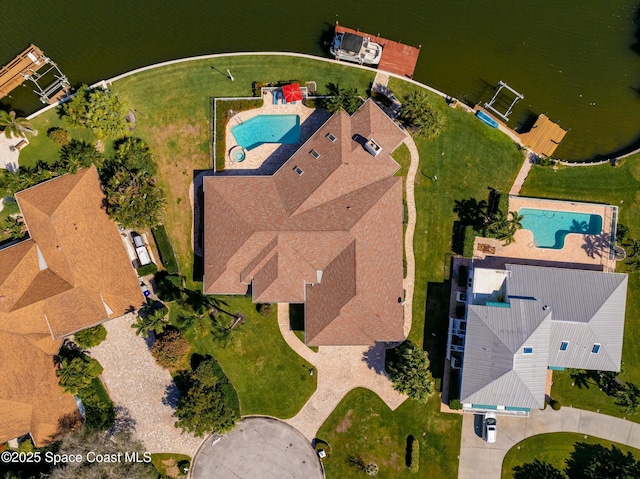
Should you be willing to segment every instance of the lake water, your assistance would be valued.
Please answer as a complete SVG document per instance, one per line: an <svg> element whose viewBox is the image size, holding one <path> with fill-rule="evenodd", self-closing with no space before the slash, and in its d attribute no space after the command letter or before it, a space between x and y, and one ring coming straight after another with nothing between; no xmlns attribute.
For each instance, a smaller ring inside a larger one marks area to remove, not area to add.
<svg viewBox="0 0 640 479"><path fill-rule="evenodd" d="M0 24L2 31L0 63L5 64L32 42L58 63L73 84L90 83L148 64L199 54L240 51L292 51L328 56L323 44L335 22L414 45L423 45L414 78L468 102L487 101L501 79L524 95L511 117L510 126L523 125L535 115L545 113L570 131L555 155L566 159L585 159L625 149L640 142L640 59L635 46L638 42L637 1L624 0L593 2L542 0L535 2L448 0L352 1L326 0L321 2L281 0L271 1L239 0L235 1L195 0L180 2L153 0L89 2L82 0L25 0L0 2ZM25 88L17 91L4 105L30 112L38 107L38 99Z"/></svg>

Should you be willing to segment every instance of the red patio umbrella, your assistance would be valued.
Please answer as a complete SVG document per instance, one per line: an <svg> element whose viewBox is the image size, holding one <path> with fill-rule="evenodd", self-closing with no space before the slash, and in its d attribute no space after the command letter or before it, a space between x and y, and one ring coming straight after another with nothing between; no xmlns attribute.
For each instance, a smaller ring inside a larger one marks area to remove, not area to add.
<svg viewBox="0 0 640 479"><path fill-rule="evenodd" d="M282 87L283 96L286 102L302 101L303 97L299 84L295 83L296 84L289 84Z"/></svg>

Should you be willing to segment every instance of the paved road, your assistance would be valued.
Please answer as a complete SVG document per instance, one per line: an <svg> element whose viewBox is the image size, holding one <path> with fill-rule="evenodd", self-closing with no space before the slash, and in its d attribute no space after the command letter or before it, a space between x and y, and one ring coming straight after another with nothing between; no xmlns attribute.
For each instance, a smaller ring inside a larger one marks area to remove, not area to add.
<svg viewBox="0 0 640 479"><path fill-rule="evenodd" d="M548 407L544 410L533 410L529 418L501 416L498 419L498 431L496 443L489 444L481 438L482 417L465 413L463 420L458 479L500 479L503 458L510 449L525 438L543 433L564 432L572 432L597 437L627 445L640 449L640 424L606 415L564 406L558 412Z"/></svg>
<svg viewBox="0 0 640 479"><path fill-rule="evenodd" d="M296 429L277 419L264 417L248 417L239 422L233 431L225 435L214 444L210 438L206 440L196 455L191 472L191 479L283 479L323 479L324 475L320 461L307 439Z"/></svg>

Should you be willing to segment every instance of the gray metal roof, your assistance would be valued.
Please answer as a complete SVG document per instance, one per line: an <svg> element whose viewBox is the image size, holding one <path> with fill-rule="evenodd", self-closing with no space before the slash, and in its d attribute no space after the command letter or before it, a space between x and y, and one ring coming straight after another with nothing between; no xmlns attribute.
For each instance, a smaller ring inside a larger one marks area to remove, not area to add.
<svg viewBox="0 0 640 479"><path fill-rule="evenodd" d="M538 408L544 405L545 384L551 323L550 319L551 311L542 309L542 305L539 301L513 300L510 308L473 305L469 306L462 381L461 400L466 403ZM524 354L525 347L534 349L531 354Z"/></svg>
<svg viewBox="0 0 640 479"><path fill-rule="evenodd" d="M620 367L628 277L624 274L508 264L507 292L511 308L469 305L467 315L467 327L462 378L461 400L466 403L523 407L543 407L547 366L617 371ZM562 340L569 343L566 351L559 351ZM592 353L593 344L600 344L600 351L596 354ZM524 347L533 348L532 354L524 354Z"/></svg>

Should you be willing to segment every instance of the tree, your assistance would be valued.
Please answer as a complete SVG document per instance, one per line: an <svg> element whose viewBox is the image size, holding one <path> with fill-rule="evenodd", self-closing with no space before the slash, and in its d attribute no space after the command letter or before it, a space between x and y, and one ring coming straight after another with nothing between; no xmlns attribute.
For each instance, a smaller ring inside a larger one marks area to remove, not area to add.
<svg viewBox="0 0 640 479"><path fill-rule="evenodd" d="M25 118L16 117L15 111L7 112L3 110L0 110L0 126L3 130L6 138L19 137L23 138L26 137L26 133L30 133L35 134L36 132L31 129L30 122Z"/></svg>
<svg viewBox="0 0 640 479"><path fill-rule="evenodd" d="M94 379L102 373L103 369L98 361L82 353L71 356L64 356L60 358L60 366L56 373L59 378L59 384L63 387L64 391L76 395L80 389L88 387Z"/></svg>
<svg viewBox="0 0 640 479"><path fill-rule="evenodd" d="M633 383L627 382L624 387L618 389L616 404L622 407L625 414L630 415L635 415L640 407L640 388Z"/></svg>
<svg viewBox="0 0 640 479"><path fill-rule="evenodd" d="M486 237L493 238L504 241L503 245L507 246L515 241L515 233L522 228L522 222L523 216L518 214L517 212L509 212L506 217L502 212L499 211L490 218L484 232ZM511 219L507 218L510 214Z"/></svg>
<svg viewBox="0 0 640 479"><path fill-rule="evenodd" d="M356 112L363 102L362 98L359 95L357 89L343 89L339 88L339 85L330 83L327 87L331 96L325 101L324 106L331 113L335 113L341 110L345 110L350 115Z"/></svg>
<svg viewBox="0 0 640 479"><path fill-rule="evenodd" d="M136 330L136 336L141 334L147 339L149 332L154 332L154 334L160 334L168 326L168 322L165 319L169 312L167 308L163 305L157 309L153 303L146 306L139 311L137 319L135 323L130 326Z"/></svg>
<svg viewBox="0 0 640 479"><path fill-rule="evenodd" d="M86 168L94 164L99 169L104 162L104 156L100 153L91 145L83 141L76 140L72 140L61 148L60 159L60 166L64 172L72 173L76 173L79 168Z"/></svg>
<svg viewBox="0 0 640 479"><path fill-rule="evenodd" d="M530 479L534 478L539 479L566 479L565 474L550 464L545 462L542 462L536 458L533 462L515 466L513 469L513 479Z"/></svg>
<svg viewBox="0 0 640 479"><path fill-rule="evenodd" d="M74 335L74 340L80 347L85 348L91 348L98 345L105 340L107 335L107 331L103 325L100 325L80 331Z"/></svg>
<svg viewBox="0 0 640 479"><path fill-rule="evenodd" d="M189 343L177 329L172 327L168 327L160 334L156 338L151 349L152 354L158 364L169 369L181 369L186 362L190 353L191 347Z"/></svg>
<svg viewBox="0 0 640 479"><path fill-rule="evenodd" d="M137 453L139 462L126 461L122 459L118 461L93 461L63 462L55 466L51 473L50 479L92 479L96 478L105 479L156 479L158 474L155 468L151 463L151 457L145 451L144 446L133 437L131 429L127 428L122 429L112 434L82 428L77 432L62 439L58 454L77 455L87 459L87 453L92 452L98 453L103 457L116 457L120 453L123 458L123 452Z"/></svg>
<svg viewBox="0 0 640 479"><path fill-rule="evenodd" d="M579 442L574 445L574 450L566 463L565 473L569 479L627 479L640 477L640 464L633 456L630 452L624 453L613 444L610 449L598 444L590 444Z"/></svg>
<svg viewBox="0 0 640 479"><path fill-rule="evenodd" d="M26 225L22 216L8 216L4 221L4 228L3 230L4 234L12 239L18 239L22 238L26 235L27 231Z"/></svg>
<svg viewBox="0 0 640 479"><path fill-rule="evenodd" d="M433 379L429 367L429 360L426 352L412 343L407 341L393 351L391 360L387 363L387 370L392 380L395 389L421 402L426 402L433 393L434 389Z"/></svg>
<svg viewBox="0 0 640 479"><path fill-rule="evenodd" d="M404 97L402 103L402 108L399 116L402 121L414 134L425 137L429 139L437 136L444 130L445 124L445 119L441 112L437 109L430 98L427 93L416 90L414 90Z"/></svg>
<svg viewBox="0 0 640 479"><path fill-rule="evenodd" d="M187 375L187 388L180 397L174 414L178 419L175 426L191 433L198 437L214 432L225 432L232 429L239 418L239 406L236 392L216 361L210 357L205 357L197 367Z"/></svg>
<svg viewBox="0 0 640 479"><path fill-rule="evenodd" d="M91 89L86 85L82 85L72 99L61 106L59 111L62 117L72 126L86 127L91 130L97 139L112 138L118 138L124 136L128 133L128 125L126 118L128 109L118 96L108 90L97 89Z"/></svg>

